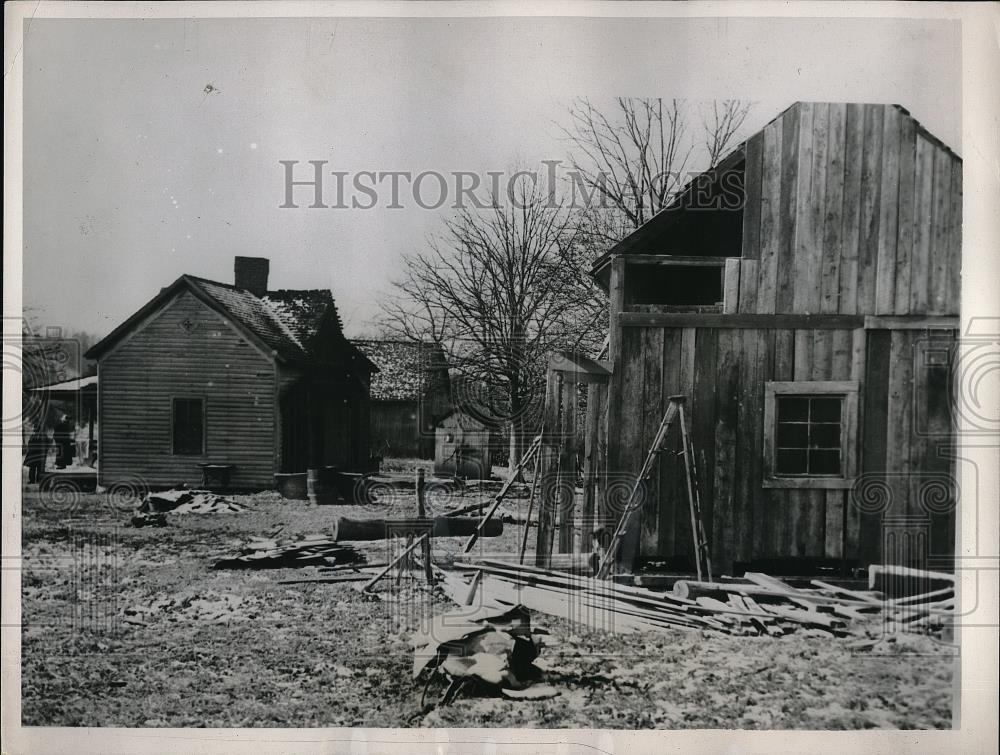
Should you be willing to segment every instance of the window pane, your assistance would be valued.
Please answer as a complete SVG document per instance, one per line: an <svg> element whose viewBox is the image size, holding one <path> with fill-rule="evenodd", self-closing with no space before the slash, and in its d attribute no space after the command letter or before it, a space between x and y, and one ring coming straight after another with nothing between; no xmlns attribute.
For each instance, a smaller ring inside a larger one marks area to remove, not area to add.
<svg viewBox="0 0 1000 755"><path fill-rule="evenodd" d="M809 399L805 397L777 397L777 418L778 422L798 421L805 422L809 420Z"/></svg>
<svg viewBox="0 0 1000 755"><path fill-rule="evenodd" d="M840 454L839 450L809 450L809 473L815 475L833 475L840 474L841 470L840 461Z"/></svg>
<svg viewBox="0 0 1000 755"><path fill-rule="evenodd" d="M841 429L839 424L819 424L810 426L810 446L816 448L839 449L841 444Z"/></svg>
<svg viewBox="0 0 1000 755"><path fill-rule="evenodd" d="M814 422L839 422L841 418L841 398L822 398L816 397L811 399L811 413L810 420Z"/></svg>
<svg viewBox="0 0 1000 755"><path fill-rule="evenodd" d="M776 453L776 473L788 475L803 474L807 473L807 452L803 450L778 450Z"/></svg>
<svg viewBox="0 0 1000 755"><path fill-rule="evenodd" d="M808 444L808 430L809 426L805 424L784 423L778 425L776 439L778 448L806 448Z"/></svg>

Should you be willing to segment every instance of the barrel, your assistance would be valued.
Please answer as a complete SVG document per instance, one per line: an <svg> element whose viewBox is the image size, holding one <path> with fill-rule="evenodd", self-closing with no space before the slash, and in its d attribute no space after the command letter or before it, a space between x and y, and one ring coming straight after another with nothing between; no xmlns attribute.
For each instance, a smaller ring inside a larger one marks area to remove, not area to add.
<svg viewBox="0 0 1000 755"><path fill-rule="evenodd" d="M307 469L307 497L310 503L320 505L327 505L335 503L338 499L337 488L337 473L335 467L324 467Z"/></svg>

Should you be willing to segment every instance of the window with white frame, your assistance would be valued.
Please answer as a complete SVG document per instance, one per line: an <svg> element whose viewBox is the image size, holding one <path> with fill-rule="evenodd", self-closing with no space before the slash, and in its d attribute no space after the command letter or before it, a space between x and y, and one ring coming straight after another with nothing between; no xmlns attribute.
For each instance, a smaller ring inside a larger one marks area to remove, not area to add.
<svg viewBox="0 0 1000 755"><path fill-rule="evenodd" d="M858 383L851 381L800 381L796 382L768 382L765 386L765 420L764 437L765 465L764 486L769 487L796 487L841 488L851 486L857 472L856 445L858 394Z"/></svg>

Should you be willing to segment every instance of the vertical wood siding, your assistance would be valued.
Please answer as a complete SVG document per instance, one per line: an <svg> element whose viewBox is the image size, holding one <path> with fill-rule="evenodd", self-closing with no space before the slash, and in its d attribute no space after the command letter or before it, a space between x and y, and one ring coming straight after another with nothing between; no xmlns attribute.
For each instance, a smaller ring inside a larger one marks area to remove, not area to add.
<svg viewBox="0 0 1000 755"><path fill-rule="evenodd" d="M624 402L622 421L614 429L618 443L608 449L610 469L626 479L637 472L665 409L665 396L688 395L688 411L701 479L704 521L712 547L713 560L722 570L751 559L793 557L860 559L866 564L881 557L881 516L926 517L927 501L940 494L950 476L950 462L937 451L951 442L947 375L957 335L950 331L899 330L895 331L677 328L625 327L620 378L634 400ZM858 426L859 468L863 484L858 491L763 488L764 383L776 380L846 381L859 378L862 383L862 419ZM693 551L683 466L670 451L679 449L678 439L672 437L651 487L654 505L646 508L630 548L641 558L690 557ZM955 530L948 503L931 517L934 547L946 550ZM694 337L693 374L684 369ZM872 513L884 495L892 508Z"/></svg>
<svg viewBox="0 0 1000 755"><path fill-rule="evenodd" d="M743 269L740 273L740 313L805 313L893 315L918 314L955 315L959 312L961 208L961 161L919 128L915 120L894 106L814 103L802 103L791 108L748 141L746 151ZM755 295L744 298L741 293L755 287Z"/></svg>
<svg viewBox="0 0 1000 755"><path fill-rule="evenodd" d="M186 291L100 361L100 483L106 485L122 479L142 479L149 486L198 485L201 481L200 461L236 465L231 482L234 487L253 489L272 488L275 469L275 363L249 343L221 316ZM205 400L205 452L198 456L173 455L171 447L172 398L177 397L199 397ZM187 319L197 325L189 334L181 325Z"/></svg>

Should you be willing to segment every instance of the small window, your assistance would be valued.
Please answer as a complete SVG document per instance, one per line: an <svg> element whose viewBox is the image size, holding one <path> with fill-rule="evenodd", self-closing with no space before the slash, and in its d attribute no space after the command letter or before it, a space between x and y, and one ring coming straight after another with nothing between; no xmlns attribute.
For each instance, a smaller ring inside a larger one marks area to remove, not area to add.
<svg viewBox="0 0 1000 755"><path fill-rule="evenodd" d="M818 382L767 383L765 398L765 487L847 487L856 475L855 433L857 408L857 382Z"/></svg>
<svg viewBox="0 0 1000 755"><path fill-rule="evenodd" d="M681 306L689 307L697 305L717 305L723 301L723 268L718 265L673 265L662 263L658 264L631 264L626 267L626 281L625 306L640 305Z"/></svg>
<svg viewBox="0 0 1000 755"><path fill-rule="evenodd" d="M200 398L174 398L172 415L173 455L201 455L204 451L204 436L205 432L204 417L204 400Z"/></svg>

